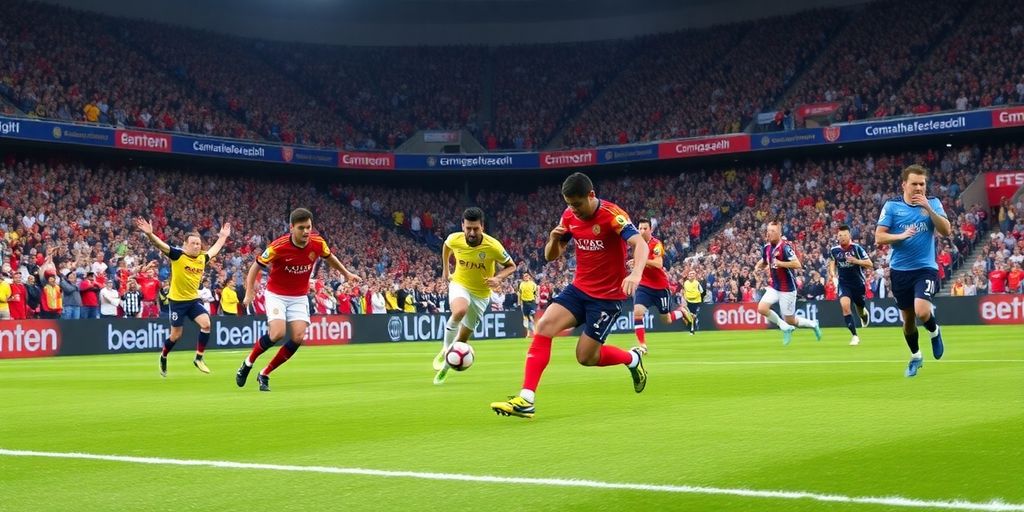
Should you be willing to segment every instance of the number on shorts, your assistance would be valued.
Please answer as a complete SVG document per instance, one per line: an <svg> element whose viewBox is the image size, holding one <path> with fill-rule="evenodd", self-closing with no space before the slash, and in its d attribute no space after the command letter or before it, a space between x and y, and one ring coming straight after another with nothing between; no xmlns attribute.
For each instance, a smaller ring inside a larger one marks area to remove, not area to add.
<svg viewBox="0 0 1024 512"><path fill-rule="evenodd" d="M610 319L610 315L606 312L602 311L599 320L592 326L599 331L602 327L602 325Z"/></svg>
<svg viewBox="0 0 1024 512"><path fill-rule="evenodd" d="M935 289L935 281L928 279L926 281L925 295L930 296L934 293Z"/></svg>
<svg viewBox="0 0 1024 512"><path fill-rule="evenodd" d="M668 310L670 306L669 301L669 297L663 296L662 298L661 296L661 301L662 309L664 310Z"/></svg>

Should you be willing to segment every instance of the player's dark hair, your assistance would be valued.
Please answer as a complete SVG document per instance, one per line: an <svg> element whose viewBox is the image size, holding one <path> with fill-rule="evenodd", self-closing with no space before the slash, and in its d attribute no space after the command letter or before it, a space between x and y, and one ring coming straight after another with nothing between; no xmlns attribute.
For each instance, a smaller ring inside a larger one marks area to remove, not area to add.
<svg viewBox="0 0 1024 512"><path fill-rule="evenodd" d="M637 227L638 226L645 223L649 225L650 227L651 223L650 219L646 218L640 218L636 223Z"/></svg>
<svg viewBox="0 0 1024 512"><path fill-rule="evenodd" d="M184 238L187 242L188 239L192 237L196 237L200 239L201 242L202 238L201 234L195 231L191 232L187 233Z"/></svg>
<svg viewBox="0 0 1024 512"><path fill-rule="evenodd" d="M594 190L593 183L589 177L582 173L576 172L565 179L561 188L562 195L566 197L584 197L588 196L590 192Z"/></svg>
<svg viewBox="0 0 1024 512"><path fill-rule="evenodd" d="M838 231L851 231L851 230L850 226L844 224L844 225L839 226Z"/></svg>
<svg viewBox="0 0 1024 512"><path fill-rule="evenodd" d="M297 208L291 212L289 220L291 225L294 225L312 219L312 213L310 210L303 208Z"/></svg>
<svg viewBox="0 0 1024 512"><path fill-rule="evenodd" d="M777 225L782 226L783 222L782 218L778 217L773 217L768 220L767 225Z"/></svg>
<svg viewBox="0 0 1024 512"><path fill-rule="evenodd" d="M907 167L902 171L901 178L901 182L906 182L911 174L921 175L927 178L928 176L928 170L920 164L914 164Z"/></svg>
<svg viewBox="0 0 1024 512"><path fill-rule="evenodd" d="M467 221L474 222L478 221L482 223L484 220L484 213L481 208L475 207L469 207L464 210L463 215L463 219Z"/></svg>

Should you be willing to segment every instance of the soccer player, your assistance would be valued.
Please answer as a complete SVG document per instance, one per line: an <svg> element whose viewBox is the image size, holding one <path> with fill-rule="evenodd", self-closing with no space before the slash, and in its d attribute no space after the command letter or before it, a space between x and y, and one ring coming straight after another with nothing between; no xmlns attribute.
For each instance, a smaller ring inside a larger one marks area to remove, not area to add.
<svg viewBox="0 0 1024 512"><path fill-rule="evenodd" d="M499 289L501 281L517 270L514 261L499 241L484 232L484 213L480 208L470 207L463 212L462 231L453 233L445 240L442 250L443 279L449 282L449 301L451 314L447 322L442 349L432 362L435 370L434 384L444 384L450 369L444 356L454 341L466 342L489 308L492 289ZM454 255L455 271L450 271L450 261Z"/></svg>
<svg viewBox="0 0 1024 512"><path fill-rule="evenodd" d="M635 393L643 392L647 381L647 374L642 363L642 355L638 347L627 351L604 343L616 318L620 314L622 300L633 294L641 280L644 265L636 265L628 275L625 268L627 247L632 247L633 261L644 262L648 259L649 248L624 211L614 204L597 198L591 181L586 175L576 172L563 181L561 192L567 205L557 226L551 230L545 249L545 259L552 262L564 253L570 239L575 241L577 266L573 282L556 297L538 322L534 336L526 357L524 380L520 394L505 401L491 403L491 408L498 414L532 418L535 413L535 392L542 374L550 359L552 338L563 330L583 325L584 329L577 342L576 359L583 366L600 366L623 365L629 368Z"/></svg>
<svg viewBox="0 0 1024 512"><path fill-rule="evenodd" d="M532 338L535 322L535 316L537 309L537 303L538 287L530 272L526 271L523 276L518 288L518 296L519 304L522 310L523 318L523 323L526 333L526 338Z"/></svg>
<svg viewBox="0 0 1024 512"><path fill-rule="evenodd" d="M644 316L649 308L656 307L666 323L670 323L684 318L687 323L692 323L692 316L689 310L683 307L672 309L672 295L669 289L669 281L663 265L664 253L664 247L660 240L652 236L652 222L648 219L641 219L635 224L647 247L649 255L642 272L642 278L635 293L633 312L635 334L638 340L639 348L643 354L649 353L645 338Z"/></svg>
<svg viewBox="0 0 1024 512"><path fill-rule="evenodd" d="M286 330L290 331L290 338L257 377L260 391L270 391L269 374L292 357L304 340L310 321L309 303L306 295L309 288L310 276L318 259L324 259L329 266L341 272L346 281L359 281L360 277L350 272L331 251L326 241L322 236L312 233L312 213L304 208L298 208L291 212L289 233L274 240L249 268L245 283L244 307L248 308L256 298L256 290L262 270L269 269L269 276L266 287L265 304L268 321L268 332L255 341L253 348L236 373L236 384L240 387L244 386L250 371L257 358L285 336Z"/></svg>
<svg viewBox="0 0 1024 512"><path fill-rule="evenodd" d="M829 282L834 282L838 275L838 282L839 300L846 325L852 335L850 345L855 346L859 344L859 339L851 310L851 300L856 307L862 327L866 327L870 321L865 305L866 290L865 286L864 269L873 270L873 264L864 248L858 244L851 242L850 226L843 225L838 228L837 237L839 244L830 248L830 257L828 265Z"/></svg>
<svg viewBox="0 0 1024 512"><path fill-rule="evenodd" d="M778 326L782 332L784 346L791 342L793 332L797 327L812 328L817 340L821 341L822 333L818 322L795 316L797 294L795 271L801 269L802 265L791 245L781 236L781 221L773 220L768 223L766 230L766 243L761 250L760 259L754 269L759 272L762 268L769 268L769 283L758 305L758 312L772 323ZM777 302L783 319L770 308Z"/></svg>
<svg viewBox="0 0 1024 512"><path fill-rule="evenodd" d="M934 359L942 358L944 347L940 330L933 313L931 298L938 290L938 270L935 251L935 231L944 236L951 235L951 225L940 201L936 198L926 196L928 170L919 165L910 165L902 171L901 180L902 196L887 200L883 205L875 232L876 244L891 244L890 269L893 295L902 314L904 336L912 356L905 373L906 377L914 377L923 365L923 358L919 346L919 335L915 320L921 320L930 336Z"/></svg>
<svg viewBox="0 0 1024 512"><path fill-rule="evenodd" d="M692 269L688 271L687 276L682 285L683 293L683 297L686 302L687 307L692 316L689 331L691 336L695 335L699 322L698 314L707 292L706 287L702 281L697 279L697 275L696 271Z"/></svg>
<svg viewBox="0 0 1024 512"><path fill-rule="evenodd" d="M200 233L193 232L186 235L183 247L172 247L154 234L152 225L147 219L137 218L135 222L137 228L145 234L151 244L167 256L171 263L171 269L169 299L171 327L169 338L165 341L159 360L160 375L165 378L167 374L167 357L183 333L184 322L186 317L196 323L200 330L193 365L203 373L211 373L203 359L205 350L210 334L210 317L200 298L199 291L207 263L219 253L231 232L230 223L225 223L220 230L217 241L203 254Z"/></svg>

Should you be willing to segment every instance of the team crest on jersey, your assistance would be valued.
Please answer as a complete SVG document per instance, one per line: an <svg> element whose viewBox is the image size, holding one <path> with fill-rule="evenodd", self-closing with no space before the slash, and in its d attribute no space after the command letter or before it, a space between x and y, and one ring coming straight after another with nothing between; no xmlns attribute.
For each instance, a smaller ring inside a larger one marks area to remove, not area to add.
<svg viewBox="0 0 1024 512"><path fill-rule="evenodd" d="M272 312L272 314L277 315L279 314L279 309L275 307Z"/></svg>
<svg viewBox="0 0 1024 512"><path fill-rule="evenodd" d="M281 148L282 157L285 162L291 162L293 158L294 154L294 149L287 146Z"/></svg>
<svg viewBox="0 0 1024 512"><path fill-rule="evenodd" d="M600 225L596 225L596 223L592 228L592 232L596 235L600 234L601 230Z"/></svg>
<svg viewBox="0 0 1024 512"><path fill-rule="evenodd" d="M478 255L479 259L484 260L486 257L486 253L482 251L478 253Z"/></svg>
<svg viewBox="0 0 1024 512"><path fill-rule="evenodd" d="M837 126L830 126L823 129L823 135L827 142L832 143L836 142L840 138L841 132L841 127Z"/></svg>

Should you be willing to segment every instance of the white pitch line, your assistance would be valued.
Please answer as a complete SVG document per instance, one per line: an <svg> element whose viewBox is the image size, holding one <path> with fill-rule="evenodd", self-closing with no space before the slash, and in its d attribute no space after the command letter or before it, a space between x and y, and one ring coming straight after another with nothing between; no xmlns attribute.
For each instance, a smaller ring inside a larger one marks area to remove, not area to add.
<svg viewBox="0 0 1024 512"><path fill-rule="evenodd" d="M778 491L722 488L699 486L604 482L591 480L547 478L511 477L443 473L381 470L324 466L302 466L191 459L179 459L75 453L47 452L0 449L0 456L94 460L142 464L207 467L369 476L434 480L547 486L692 494L725 495L758 498L801 500L841 503L882 505L900 507L1003 512L1024 512L1024 504L1012 504L997 500L986 503L981 503L959 500L945 501L916 499L896 496L882 497L861 497L815 493L802 491Z"/></svg>
<svg viewBox="0 0 1024 512"><path fill-rule="evenodd" d="M648 360L648 365L763 365L767 364L778 365L836 364L905 364L903 359L899 360L888 360L773 360L751 361L698 361L676 360L666 361ZM952 363L959 364L981 363L985 364L996 363L1024 363L1024 359L994 359L972 360L960 360L952 359L942 361L934 364L948 364Z"/></svg>

